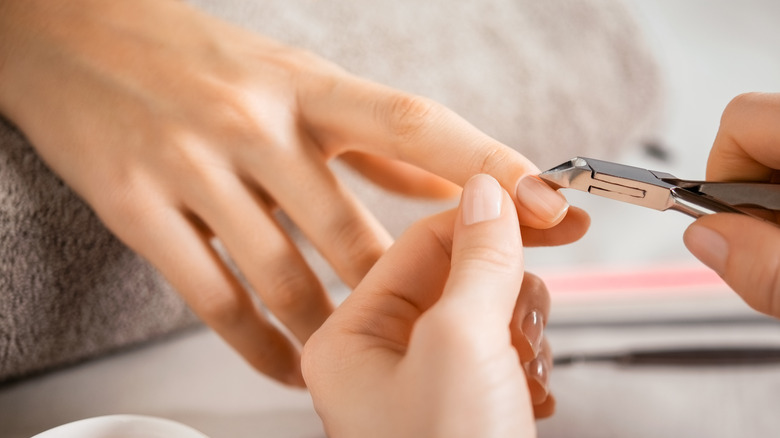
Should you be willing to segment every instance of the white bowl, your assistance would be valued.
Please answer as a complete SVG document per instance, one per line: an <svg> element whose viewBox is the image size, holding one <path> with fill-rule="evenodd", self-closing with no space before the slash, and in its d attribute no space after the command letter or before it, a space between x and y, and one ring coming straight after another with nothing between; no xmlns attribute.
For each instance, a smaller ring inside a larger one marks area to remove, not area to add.
<svg viewBox="0 0 780 438"><path fill-rule="evenodd" d="M36 435L32 438L174 438L208 438L207 436L188 426L171 420L147 416L133 415L110 415L98 417L89 418L65 424Z"/></svg>

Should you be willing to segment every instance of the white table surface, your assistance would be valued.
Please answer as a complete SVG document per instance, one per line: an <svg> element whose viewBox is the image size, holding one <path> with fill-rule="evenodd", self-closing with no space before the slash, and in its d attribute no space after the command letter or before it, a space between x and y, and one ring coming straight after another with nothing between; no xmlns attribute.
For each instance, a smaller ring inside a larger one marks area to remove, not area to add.
<svg viewBox="0 0 780 438"><path fill-rule="evenodd" d="M256 373L209 329L202 328L186 332L163 341L89 362L0 389L0 435L4 438L29 437L45 429L82 418L112 414L140 414L157 416L183 422L213 437L293 437L308 438L324 436L320 423L306 391L287 389Z"/></svg>
<svg viewBox="0 0 780 438"><path fill-rule="evenodd" d="M60 424L92 416L123 413L159 416L187 424L214 438L270 437L313 438L325 436L306 391L286 389L255 373L209 329L200 328L145 346L0 388L0 437L23 438ZM780 364L757 366L678 367L629 367L606 363L585 363L556 367L551 385L559 403L557 415L539 423L540 437L615 437L702 436L718 438L753 436L774 436L780 429L780 418L772 412L780 403ZM713 322L655 323L663 318L663 302L656 303L657 312L647 313L647 304L624 304L624 312L614 312L614 307L601 316L599 306L577 306L592 318L566 316L550 326L547 334L557 354L619 352L642 348L719 345L766 345L780 347L780 322L751 318L754 314L730 294L718 298L707 297L689 299L685 305L700 307L700 316L713 315ZM637 318L640 306L647 317ZM604 317L622 313L626 318ZM678 315L673 312L666 314L679 321Z"/></svg>

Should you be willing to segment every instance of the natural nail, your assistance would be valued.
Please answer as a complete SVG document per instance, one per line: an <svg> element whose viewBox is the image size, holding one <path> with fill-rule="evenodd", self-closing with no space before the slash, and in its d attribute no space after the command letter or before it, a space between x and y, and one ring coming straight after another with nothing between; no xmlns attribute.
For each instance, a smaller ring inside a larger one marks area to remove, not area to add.
<svg viewBox="0 0 780 438"><path fill-rule="evenodd" d="M545 222L554 222L564 215L568 209L568 203L563 195L546 184L537 175L526 175L520 179L516 189L516 198L521 205Z"/></svg>
<svg viewBox="0 0 780 438"><path fill-rule="evenodd" d="M462 203L462 215L464 224L469 225L498 218L501 214L502 194L503 190L495 179L488 175L480 174L473 177L468 181L464 187L461 203Z"/></svg>
<svg viewBox="0 0 780 438"><path fill-rule="evenodd" d="M523 321L521 326L523 333L533 352L535 358L539 353L541 346L543 337L544 325L543 315L538 310L534 310L527 314Z"/></svg>
<svg viewBox="0 0 780 438"><path fill-rule="evenodd" d="M547 365L541 357L537 357L526 365L526 374L528 378L532 379L538 383L543 389L546 395L549 391L548 382L549 378L549 374L547 370Z"/></svg>

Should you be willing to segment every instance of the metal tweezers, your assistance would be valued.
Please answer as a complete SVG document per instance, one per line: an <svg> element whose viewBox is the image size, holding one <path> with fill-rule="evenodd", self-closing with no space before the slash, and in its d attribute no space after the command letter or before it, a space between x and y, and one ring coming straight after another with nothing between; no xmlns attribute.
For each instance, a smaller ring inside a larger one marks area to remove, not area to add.
<svg viewBox="0 0 780 438"><path fill-rule="evenodd" d="M538 176L554 189L571 188L608 198L658 210L676 210L696 218L708 214L722 212L739 213L752 215L748 209L756 209L776 211L780 210L780 184L752 182L718 182L683 180L666 173L589 158L577 157L542 173Z"/></svg>

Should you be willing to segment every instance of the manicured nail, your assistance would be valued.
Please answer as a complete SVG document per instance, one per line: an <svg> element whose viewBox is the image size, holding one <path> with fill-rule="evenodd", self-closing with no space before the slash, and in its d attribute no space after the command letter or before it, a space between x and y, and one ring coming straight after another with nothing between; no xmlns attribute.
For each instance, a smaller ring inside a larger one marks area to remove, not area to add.
<svg viewBox="0 0 780 438"><path fill-rule="evenodd" d="M498 218L501 214L502 196L502 188L494 178L488 175L481 174L473 176L464 187L461 203L463 223L469 225Z"/></svg>
<svg viewBox="0 0 780 438"><path fill-rule="evenodd" d="M533 310L525 317L522 323L522 330L525 337L532 349L535 357L538 356L541 347L543 336L544 326L543 315L538 310Z"/></svg>
<svg viewBox="0 0 780 438"><path fill-rule="evenodd" d="M526 366L526 373L527 377L534 380L544 389L545 393L549 392L548 382L549 378L549 374L547 370L547 366L543 359L539 357L529 362Z"/></svg>
<svg viewBox="0 0 780 438"><path fill-rule="evenodd" d="M554 222L564 215L568 209L568 203L563 195L546 184L537 175L526 175L519 180L516 190L516 198L521 205L545 222Z"/></svg>
<svg viewBox="0 0 780 438"><path fill-rule="evenodd" d="M707 227L694 223L684 232L683 239L685 244L692 254L717 273L722 276L725 271L729 250L728 242L721 234Z"/></svg>

